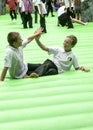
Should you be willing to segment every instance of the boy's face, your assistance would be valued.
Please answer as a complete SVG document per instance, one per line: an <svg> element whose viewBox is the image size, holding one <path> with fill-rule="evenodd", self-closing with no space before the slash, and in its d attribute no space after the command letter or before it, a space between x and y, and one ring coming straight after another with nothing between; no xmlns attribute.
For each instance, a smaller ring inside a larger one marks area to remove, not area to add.
<svg viewBox="0 0 93 130"><path fill-rule="evenodd" d="M68 37L67 36L63 43L64 49L66 51L71 51L72 46L73 47L71 43L72 42L70 38Z"/></svg>
<svg viewBox="0 0 93 130"><path fill-rule="evenodd" d="M22 44L23 39L22 41L20 34L17 39L17 42L14 42L14 47L17 48L23 45Z"/></svg>

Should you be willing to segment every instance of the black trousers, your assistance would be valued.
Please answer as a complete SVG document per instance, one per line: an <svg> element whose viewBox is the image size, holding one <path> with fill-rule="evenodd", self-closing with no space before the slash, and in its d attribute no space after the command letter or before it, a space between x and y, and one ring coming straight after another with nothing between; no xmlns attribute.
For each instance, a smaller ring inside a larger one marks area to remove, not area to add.
<svg viewBox="0 0 93 130"><path fill-rule="evenodd" d="M29 75L35 71L40 65L41 67L41 64L34 64L28 63L28 70L26 74Z"/></svg>
<svg viewBox="0 0 93 130"><path fill-rule="evenodd" d="M45 14L43 18L40 14L40 27L44 28L43 29L43 32L47 32L46 28L46 24L45 21L46 23L45 18Z"/></svg>
<svg viewBox="0 0 93 130"><path fill-rule="evenodd" d="M37 66L37 70L36 68L34 72L38 74L39 76L43 76L52 75L58 74L58 70L56 66L51 60L47 59L45 62L38 67Z"/></svg>
<svg viewBox="0 0 93 130"><path fill-rule="evenodd" d="M17 15L15 10L10 10L10 16L12 20L15 19L17 19Z"/></svg>
<svg viewBox="0 0 93 130"><path fill-rule="evenodd" d="M28 14L25 14L25 12L22 12L23 24L23 28L27 28L27 23L29 25L29 29L30 28L34 27L31 25L33 24L32 19L33 21L31 13L29 11Z"/></svg>
<svg viewBox="0 0 93 130"><path fill-rule="evenodd" d="M38 8L39 7L35 6L35 13L34 11L35 17L35 23L39 22L38 21Z"/></svg>
<svg viewBox="0 0 93 130"><path fill-rule="evenodd" d="M50 10L51 12L52 17L53 15L53 9L52 5L47 3L47 15L48 17Z"/></svg>
<svg viewBox="0 0 93 130"><path fill-rule="evenodd" d="M59 22L62 26L66 26L67 24L68 28L73 28L73 25L71 20L70 17L66 11L65 13L64 13L58 17Z"/></svg>

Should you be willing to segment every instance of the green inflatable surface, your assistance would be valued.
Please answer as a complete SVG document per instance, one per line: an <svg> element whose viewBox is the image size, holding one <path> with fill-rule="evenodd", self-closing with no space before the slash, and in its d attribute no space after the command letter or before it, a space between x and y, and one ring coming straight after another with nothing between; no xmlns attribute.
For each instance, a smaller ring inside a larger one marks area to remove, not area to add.
<svg viewBox="0 0 93 130"><path fill-rule="evenodd" d="M73 48L73 52L77 55L80 65L85 65L92 70L88 73L80 71L75 71L72 67L70 71L62 74L51 76L40 77L35 79L22 79L18 80L10 78L8 72L4 82L0 82L0 130L93 130L93 71L93 31L93 23L91 22L85 26L74 23L74 29L68 29L65 27L57 27L57 15L55 12L55 17L50 16L46 18L47 33L42 35L41 39L43 43L47 46L63 46L62 44L66 36L73 34L78 37L78 42L75 48ZM0 16L0 73L2 72L6 47L8 45L7 40L7 34L12 31L16 31L21 34L22 38L26 38L28 36L32 35L39 26L39 21L37 25L33 23L33 29L24 29L23 30L19 14L17 22L11 22L9 14ZM46 59L51 57L45 52L40 49L35 42L34 39L24 50L24 58L26 62L35 63L42 63ZM34 22L34 14L33 17Z"/></svg>

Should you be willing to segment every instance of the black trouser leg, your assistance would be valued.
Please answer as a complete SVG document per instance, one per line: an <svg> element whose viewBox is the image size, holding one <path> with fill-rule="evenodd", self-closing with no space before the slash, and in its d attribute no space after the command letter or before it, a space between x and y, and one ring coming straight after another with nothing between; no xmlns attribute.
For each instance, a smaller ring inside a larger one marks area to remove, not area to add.
<svg viewBox="0 0 93 130"><path fill-rule="evenodd" d="M59 23L63 26L65 26L68 20L68 18L67 13L64 13L58 17Z"/></svg>
<svg viewBox="0 0 93 130"><path fill-rule="evenodd" d="M17 20L17 15L15 10L13 10L15 20L16 18Z"/></svg>
<svg viewBox="0 0 93 130"><path fill-rule="evenodd" d="M32 18L31 13L28 13L28 22L29 28L30 28L34 27L32 25Z"/></svg>
<svg viewBox="0 0 93 130"><path fill-rule="evenodd" d="M45 75L54 75L58 74L58 73L57 69L54 68L50 68L48 71L48 73L47 71Z"/></svg>
<svg viewBox="0 0 93 130"><path fill-rule="evenodd" d="M47 12L47 17L49 14L50 9L48 5Z"/></svg>
<svg viewBox="0 0 93 130"><path fill-rule="evenodd" d="M45 32L47 32L46 29L45 18L45 14L43 18L40 14L40 25L43 29L43 32L47 33Z"/></svg>
<svg viewBox="0 0 93 130"><path fill-rule="evenodd" d="M13 12L13 10L10 10L10 16L12 20L14 19Z"/></svg>
<svg viewBox="0 0 93 130"><path fill-rule="evenodd" d="M38 8L39 7L35 6L35 23L37 23L38 19Z"/></svg>
<svg viewBox="0 0 93 130"><path fill-rule="evenodd" d="M23 14L23 28L27 28L27 23L28 19L26 14L24 13L26 12L21 13Z"/></svg>
<svg viewBox="0 0 93 130"><path fill-rule="evenodd" d="M48 60L46 60L43 64L38 67L34 72L38 74L39 76L43 76L50 75L58 74L58 72L57 68L52 61Z"/></svg>
<svg viewBox="0 0 93 130"><path fill-rule="evenodd" d="M26 74L29 75L32 73L34 72L32 71L34 71L42 64L34 64L28 63L28 70Z"/></svg>
<svg viewBox="0 0 93 130"><path fill-rule="evenodd" d="M67 24L68 22L68 28L73 28L73 25L71 20L69 16L68 19Z"/></svg>
<svg viewBox="0 0 93 130"><path fill-rule="evenodd" d="M52 18L54 16L53 13L53 7L51 6L50 8Z"/></svg>

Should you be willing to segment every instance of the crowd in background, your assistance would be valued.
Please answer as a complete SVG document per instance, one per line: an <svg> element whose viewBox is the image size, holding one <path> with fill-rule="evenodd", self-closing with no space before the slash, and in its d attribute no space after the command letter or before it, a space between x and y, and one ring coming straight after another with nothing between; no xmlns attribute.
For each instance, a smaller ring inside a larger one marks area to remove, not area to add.
<svg viewBox="0 0 93 130"><path fill-rule="evenodd" d="M17 16L18 12L20 14L23 25L23 28L33 28L33 20L32 13L34 13L34 23L37 23L38 21L38 14L40 14L40 26L45 29L44 30L45 34L47 32L46 27L45 16L47 16L47 18L50 12L52 17L56 16L52 13L55 11L59 11L58 10L62 4L63 2L66 8L68 13L68 9L69 11L69 12L73 18L75 18L79 20L81 16L80 15L81 11L80 7L81 3L81 0L6 0L6 5L8 5L9 9L10 16L12 21L17 20Z"/></svg>

